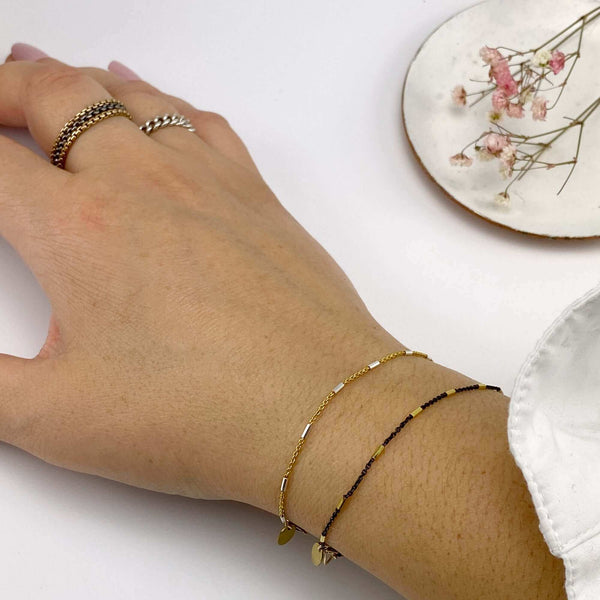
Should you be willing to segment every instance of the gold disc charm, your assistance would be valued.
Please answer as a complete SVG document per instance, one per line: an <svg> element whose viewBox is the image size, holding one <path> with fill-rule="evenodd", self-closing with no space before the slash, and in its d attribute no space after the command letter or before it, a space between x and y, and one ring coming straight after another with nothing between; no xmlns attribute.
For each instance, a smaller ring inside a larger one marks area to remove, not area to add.
<svg viewBox="0 0 600 600"><path fill-rule="evenodd" d="M319 542L315 542L312 548L312 552L311 555L312 557L312 561L315 566L319 566L321 564L323 557L323 552L321 548L321 546Z"/></svg>
<svg viewBox="0 0 600 600"><path fill-rule="evenodd" d="M283 545L290 541L294 535L296 530L296 528L293 524L289 526L284 526L281 530L278 537L278 544Z"/></svg>

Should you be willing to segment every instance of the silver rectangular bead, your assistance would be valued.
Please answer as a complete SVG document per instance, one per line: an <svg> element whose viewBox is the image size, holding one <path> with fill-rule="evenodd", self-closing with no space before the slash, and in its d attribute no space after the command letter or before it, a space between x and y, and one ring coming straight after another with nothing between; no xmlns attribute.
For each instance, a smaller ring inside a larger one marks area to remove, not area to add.
<svg viewBox="0 0 600 600"><path fill-rule="evenodd" d="M305 428L301 436L301 439L304 439L306 436L312 424L308 423Z"/></svg>
<svg viewBox="0 0 600 600"><path fill-rule="evenodd" d="M288 478L286 477L285 476L282 480L280 491L282 492L285 491L286 486L287 484Z"/></svg>
<svg viewBox="0 0 600 600"><path fill-rule="evenodd" d="M283 525L287 525L285 517L282 515L280 515L280 519Z"/></svg>
<svg viewBox="0 0 600 600"><path fill-rule="evenodd" d="M380 361L376 360L368 365L369 369L373 369L380 365L381 364Z"/></svg>
<svg viewBox="0 0 600 600"><path fill-rule="evenodd" d="M333 388L333 393L336 394L343 388L345 384L342 381Z"/></svg>
<svg viewBox="0 0 600 600"><path fill-rule="evenodd" d="M407 350L405 354L405 356L410 356L414 354L415 353L411 350Z"/></svg>

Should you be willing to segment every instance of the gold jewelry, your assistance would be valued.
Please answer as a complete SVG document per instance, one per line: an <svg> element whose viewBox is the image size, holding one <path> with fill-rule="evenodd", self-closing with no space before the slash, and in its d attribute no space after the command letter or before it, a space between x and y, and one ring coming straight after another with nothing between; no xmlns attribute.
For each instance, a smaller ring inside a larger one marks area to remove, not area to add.
<svg viewBox="0 0 600 600"><path fill-rule="evenodd" d="M342 381L333 388L321 403L305 427L303 432L298 441L287 468L282 478L279 497L279 514L283 527L279 533L278 544L282 545L291 540L296 530L308 533L303 529L290 521L287 517L285 509L287 486L298 457L304 445L308 433L311 427L319 418L333 397L337 395L346 385L368 373L380 365L402 356L417 356L430 360L427 354L421 352L408 350L404 350L391 353L369 364Z"/></svg>
<svg viewBox="0 0 600 600"><path fill-rule="evenodd" d="M64 169L67 155L74 142L83 132L104 119L116 116L124 116L132 121L132 116L121 102L113 98L100 101L88 106L78 113L69 121L64 126L58 135L51 151L50 158L52 163L60 168Z"/></svg>
<svg viewBox="0 0 600 600"><path fill-rule="evenodd" d="M353 495L372 465L383 453L387 445L404 427L408 423L422 413L426 408L442 399L452 395L469 391L487 389L502 392L501 387L483 384L473 384L471 385L447 390L419 406L408 414L404 419L377 448L368 461L353 485L339 500L321 534L319 541L313 544L311 555L313 564L317 566L322 563L326 565L331 560L343 555L334 548L326 544L326 536L336 518L349 499Z"/></svg>

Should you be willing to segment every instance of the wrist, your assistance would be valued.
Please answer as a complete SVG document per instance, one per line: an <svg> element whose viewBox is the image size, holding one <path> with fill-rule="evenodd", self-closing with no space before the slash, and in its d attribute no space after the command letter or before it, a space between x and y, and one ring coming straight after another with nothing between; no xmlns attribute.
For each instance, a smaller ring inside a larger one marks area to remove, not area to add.
<svg viewBox="0 0 600 600"><path fill-rule="evenodd" d="M394 359L347 385L330 402L319 419L312 427L288 483L287 513L291 521L314 533L321 530L323 517L346 489L346 484L355 478L374 449L409 411L447 387L472 384L474 380L419 356L403 356ZM391 352L408 348L380 327L360 335L354 330L355 341L337 345L338 351L314 355L298 364L282 380L279 388L264 396L261 403L249 402L256 409L246 421L252 423L243 436L243 441L229 456L229 468L233 474L227 498L253 505L274 514L278 514L278 500L281 481L297 442L309 419L334 386L359 369Z"/></svg>
<svg viewBox="0 0 600 600"><path fill-rule="evenodd" d="M325 338L331 343L309 344L297 344L302 349L294 357L289 354L267 361L270 371L276 378L258 376L263 382L262 386L248 390L244 404L246 408L237 425L227 424L221 436L228 439L226 455L221 457L218 478L222 486L211 496L247 503L277 515L278 493L281 479L297 442L306 424L321 402L334 386L352 373L369 363L391 352L406 348L378 325L374 327L370 323L365 326L339 327L339 334L332 329ZM360 387L358 379L342 391L331 403L311 431L298 465L313 462L313 454L321 452L325 433L331 428L338 429L335 405L347 400L355 387ZM367 377L376 378L380 373L370 373ZM382 370L391 367L389 363L378 368Z"/></svg>
<svg viewBox="0 0 600 600"><path fill-rule="evenodd" d="M427 400L450 388L464 386L475 383L472 379L419 356L409 356L395 358L347 385L332 398L319 419L311 428L310 433L289 479L286 507L287 518L318 538L327 520L341 497L351 486L377 448L406 415ZM287 432L287 448L271 459L278 468L270 470L267 495L260 507L276 514L281 479L301 432L321 401L337 383L367 364L401 348L393 345L368 354L365 358L347 363L339 377L325 382L302 416ZM344 527L353 527L342 514L332 533L328 535L328 544L338 548L340 525L344 521ZM372 497L361 505L370 507L376 498ZM361 516L369 518L368 510ZM360 496L364 493L361 485Z"/></svg>
<svg viewBox="0 0 600 600"><path fill-rule="evenodd" d="M527 598L545 573L543 588L556 594L562 587L562 565L545 547L526 485L508 450L506 431L508 399L497 391L477 390L446 398L405 429L386 449L383 460L378 460L327 535L328 544L409 598L486 598L507 597L516 589L523 589ZM413 409L448 389L471 385L476 382L463 374L418 356L397 357L350 384L335 396L312 428L288 483L286 510L288 518L317 539L340 497L348 490L376 448ZM404 347L382 329L374 337L364 336L359 344L337 346L339 353L311 364L309 360L285 377L286 400L269 400L269 410L259 412L244 444L253 452L233 452L229 466L235 474L229 497L277 514L280 482L302 430L321 402L336 384L372 361ZM273 540L282 524L274 520Z"/></svg>

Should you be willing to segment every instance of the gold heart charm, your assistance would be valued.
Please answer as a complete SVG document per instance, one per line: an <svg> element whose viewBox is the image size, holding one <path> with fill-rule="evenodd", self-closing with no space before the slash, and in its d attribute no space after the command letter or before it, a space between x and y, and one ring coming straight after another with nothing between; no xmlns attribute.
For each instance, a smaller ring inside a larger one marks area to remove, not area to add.
<svg viewBox="0 0 600 600"><path fill-rule="evenodd" d="M278 544L283 545L290 541L294 535L296 530L295 525L289 526L284 526L281 530L278 537Z"/></svg>
<svg viewBox="0 0 600 600"><path fill-rule="evenodd" d="M322 550L319 542L315 542L312 548L312 554L311 552L312 560L312 561L315 566L319 566L323 558L323 552Z"/></svg>

